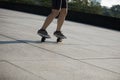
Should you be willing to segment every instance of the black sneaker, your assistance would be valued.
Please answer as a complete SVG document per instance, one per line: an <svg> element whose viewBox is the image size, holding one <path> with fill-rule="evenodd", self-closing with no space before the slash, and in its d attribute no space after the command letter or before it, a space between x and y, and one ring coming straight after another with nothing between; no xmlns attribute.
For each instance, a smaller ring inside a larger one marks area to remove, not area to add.
<svg viewBox="0 0 120 80"><path fill-rule="evenodd" d="M39 35L46 38L50 38L50 37L46 30L41 29L39 30L38 30L37 34L38 32L38 36Z"/></svg>
<svg viewBox="0 0 120 80"><path fill-rule="evenodd" d="M66 39L66 36L64 35L63 34L61 31L55 31L54 34L56 37L59 37L63 39Z"/></svg>

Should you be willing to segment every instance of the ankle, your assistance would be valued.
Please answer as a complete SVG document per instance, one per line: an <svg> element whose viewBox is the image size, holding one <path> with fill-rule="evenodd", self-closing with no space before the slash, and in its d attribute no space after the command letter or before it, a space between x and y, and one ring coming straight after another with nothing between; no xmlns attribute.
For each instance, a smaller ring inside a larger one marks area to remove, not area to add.
<svg viewBox="0 0 120 80"><path fill-rule="evenodd" d="M45 31L47 30L42 28L39 30Z"/></svg>
<svg viewBox="0 0 120 80"><path fill-rule="evenodd" d="M42 26L44 27L41 27L42 30L46 30L46 27Z"/></svg>
<svg viewBox="0 0 120 80"><path fill-rule="evenodd" d="M60 30L56 30L55 32L62 32Z"/></svg>

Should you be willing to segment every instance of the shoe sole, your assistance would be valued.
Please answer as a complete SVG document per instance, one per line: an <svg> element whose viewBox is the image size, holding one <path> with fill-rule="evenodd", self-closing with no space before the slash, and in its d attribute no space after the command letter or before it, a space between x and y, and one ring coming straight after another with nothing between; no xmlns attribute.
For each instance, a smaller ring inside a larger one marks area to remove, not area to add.
<svg viewBox="0 0 120 80"><path fill-rule="evenodd" d="M54 34L55 37L62 39L67 39L67 38L62 36L56 35Z"/></svg>
<svg viewBox="0 0 120 80"><path fill-rule="evenodd" d="M52 37L39 33L37 33L39 36L47 38L51 38Z"/></svg>

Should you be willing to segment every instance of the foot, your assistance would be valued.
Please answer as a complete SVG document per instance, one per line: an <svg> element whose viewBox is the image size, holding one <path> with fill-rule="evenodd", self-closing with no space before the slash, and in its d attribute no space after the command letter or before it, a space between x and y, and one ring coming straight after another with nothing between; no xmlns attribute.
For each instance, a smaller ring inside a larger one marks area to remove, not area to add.
<svg viewBox="0 0 120 80"><path fill-rule="evenodd" d="M66 39L66 36L64 35L63 34L61 31L55 31L54 34L55 36L61 38L62 39Z"/></svg>
<svg viewBox="0 0 120 80"><path fill-rule="evenodd" d="M50 38L50 36L47 32L46 30L40 29L39 31L38 29L38 33L37 31L38 35L39 35L46 38Z"/></svg>

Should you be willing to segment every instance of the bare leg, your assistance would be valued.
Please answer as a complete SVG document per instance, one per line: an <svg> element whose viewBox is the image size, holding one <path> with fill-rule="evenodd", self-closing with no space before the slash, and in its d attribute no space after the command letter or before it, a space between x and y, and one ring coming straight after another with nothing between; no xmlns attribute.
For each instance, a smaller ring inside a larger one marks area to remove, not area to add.
<svg viewBox="0 0 120 80"><path fill-rule="evenodd" d="M48 17L46 19L41 29L46 29L56 16L58 16L59 12L59 10L52 9L52 11Z"/></svg>
<svg viewBox="0 0 120 80"><path fill-rule="evenodd" d="M56 31L60 31L63 24L66 16L67 14L67 8L62 8L60 11L60 12L57 23L57 27Z"/></svg>

